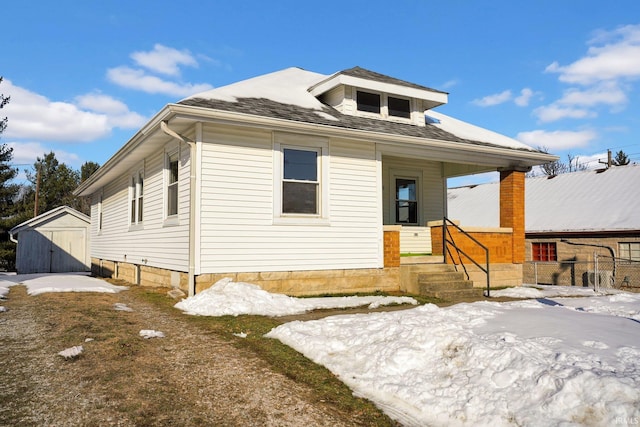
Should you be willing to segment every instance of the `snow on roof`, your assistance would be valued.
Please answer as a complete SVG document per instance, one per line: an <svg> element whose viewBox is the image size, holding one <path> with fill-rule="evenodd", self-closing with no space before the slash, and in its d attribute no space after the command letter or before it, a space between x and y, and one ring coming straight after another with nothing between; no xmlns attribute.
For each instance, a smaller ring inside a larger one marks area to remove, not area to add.
<svg viewBox="0 0 640 427"><path fill-rule="evenodd" d="M348 117L344 115L333 116L322 112L329 107L317 99L308 89L332 76L308 71L297 67L292 67L192 95L179 102L190 106L193 102L200 102L210 100L223 101L236 103L241 99L247 100L263 99L282 104L316 110L320 116L333 121L347 121ZM427 116L437 119L421 129L426 130L432 126L449 133L448 140L465 140L464 142L479 142L507 148L534 151L531 147L506 136L465 122L428 109ZM369 118L357 118L361 121L375 122L379 125L382 120ZM408 133L389 128L390 133ZM256 106L252 111L257 115L259 110ZM404 127L417 127L407 123ZM444 135L435 139L447 139ZM434 137L430 135L415 135L426 137ZM354 123L349 123L347 127L353 127ZM368 127L360 123L364 130ZM389 126L399 124L390 122ZM387 79L398 80L389 77Z"/></svg>
<svg viewBox="0 0 640 427"><path fill-rule="evenodd" d="M184 99L214 99L232 102L236 102L241 98L262 98L285 104L295 105L300 107L314 109L322 111L324 105L308 92L308 88L329 76L308 71L295 67L291 67L282 70L252 78L193 95Z"/></svg>
<svg viewBox="0 0 640 427"><path fill-rule="evenodd" d="M620 167L613 167L603 171L592 170L562 174L552 177L545 176L525 179L525 229L526 233L546 232L624 231L640 229L640 165L628 165ZM451 219L460 220L461 226L474 226L497 227L499 223L499 182L474 186L448 189L448 214Z"/></svg>
<svg viewBox="0 0 640 427"><path fill-rule="evenodd" d="M429 109L425 114L429 117L436 119L435 121L429 121L435 126L460 138L465 139L479 141L511 148L520 149L533 150L531 147L507 136L471 124Z"/></svg>

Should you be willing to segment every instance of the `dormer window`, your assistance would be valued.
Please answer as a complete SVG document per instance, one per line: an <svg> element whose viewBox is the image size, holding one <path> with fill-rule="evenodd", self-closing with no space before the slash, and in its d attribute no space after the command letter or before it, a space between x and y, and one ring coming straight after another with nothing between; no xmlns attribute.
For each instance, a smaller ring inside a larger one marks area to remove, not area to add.
<svg viewBox="0 0 640 427"><path fill-rule="evenodd" d="M361 91L357 91L357 110L361 111L373 113L380 114L381 108L381 98L379 94L377 94Z"/></svg>
<svg viewBox="0 0 640 427"><path fill-rule="evenodd" d="M390 96L388 98L388 111L390 116L405 118L410 118L410 103L408 99L397 98Z"/></svg>

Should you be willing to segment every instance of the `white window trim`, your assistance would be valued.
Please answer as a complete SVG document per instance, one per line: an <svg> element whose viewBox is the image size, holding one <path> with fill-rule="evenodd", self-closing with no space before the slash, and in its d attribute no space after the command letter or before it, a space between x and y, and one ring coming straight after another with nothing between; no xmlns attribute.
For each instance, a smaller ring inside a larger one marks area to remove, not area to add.
<svg viewBox="0 0 640 427"><path fill-rule="evenodd" d="M414 123L414 115L416 108L415 99L405 96L392 93L381 92L375 90L356 87L353 87L352 97L353 105L353 110L357 116L381 119L401 123L407 123L409 124ZM357 94L359 92L363 92L380 95L380 114L363 111L358 109ZM408 118L391 115L389 114L388 101L388 97L407 100L409 101L409 116Z"/></svg>
<svg viewBox="0 0 640 427"><path fill-rule="evenodd" d="M632 256L633 246L636 245L640 245L640 242L630 241L628 242L619 242L618 244L619 258L623 260L640 261L640 259L634 259ZM622 251L623 253L622 247L623 245L628 246L629 252L628 256L627 258L623 257Z"/></svg>
<svg viewBox="0 0 640 427"><path fill-rule="evenodd" d="M179 199L180 177L180 147L178 146L165 150L164 158L163 179L163 226L172 226L180 224L180 206ZM170 169L170 161L174 155L178 162L178 171L177 184L178 188L177 201L177 213L172 215L168 214L169 191Z"/></svg>
<svg viewBox="0 0 640 427"><path fill-rule="evenodd" d="M327 138L305 135L277 133L274 135L273 152L273 206L274 224L297 225L330 225L329 211L329 144ZM318 194L318 214L291 214L282 212L282 187L284 167L284 157L283 152L285 148L311 151L315 150L319 153L318 160L319 187Z"/></svg>
<svg viewBox="0 0 640 427"><path fill-rule="evenodd" d="M104 227L103 204L103 193L102 191L98 194L97 213L97 233L98 235L102 234L102 231Z"/></svg>
<svg viewBox="0 0 640 427"><path fill-rule="evenodd" d="M141 167L133 171L130 176L128 197L128 216L129 230L143 229L144 220L144 208L143 210L143 216L142 220L137 219L139 215L138 211L139 205L138 201L140 197L140 189L142 193L142 202L144 207L144 166ZM132 221L133 212L131 208L135 209L135 221ZM142 185L140 183L140 176L143 180ZM132 206L132 201L135 201L133 208Z"/></svg>
<svg viewBox="0 0 640 427"><path fill-rule="evenodd" d="M389 186L390 192L389 197L390 207L390 216L393 221L392 223L397 225L412 226L422 226L424 221L423 212L423 205L422 182L423 178L422 171L409 169L404 170L396 169L390 169L390 179ZM403 179L416 180L417 213L417 223L398 223L396 215L396 179Z"/></svg>

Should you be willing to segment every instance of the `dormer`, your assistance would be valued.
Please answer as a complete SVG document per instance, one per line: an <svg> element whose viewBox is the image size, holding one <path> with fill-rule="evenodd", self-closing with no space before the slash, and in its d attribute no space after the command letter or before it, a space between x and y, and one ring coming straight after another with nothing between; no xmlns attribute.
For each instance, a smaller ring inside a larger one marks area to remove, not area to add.
<svg viewBox="0 0 640 427"><path fill-rule="evenodd" d="M387 76L358 67L354 67L337 73L309 88L309 92L315 96L321 101L331 106L346 115L364 117L423 126L425 125L424 111L447 103L448 93L436 90Z"/></svg>

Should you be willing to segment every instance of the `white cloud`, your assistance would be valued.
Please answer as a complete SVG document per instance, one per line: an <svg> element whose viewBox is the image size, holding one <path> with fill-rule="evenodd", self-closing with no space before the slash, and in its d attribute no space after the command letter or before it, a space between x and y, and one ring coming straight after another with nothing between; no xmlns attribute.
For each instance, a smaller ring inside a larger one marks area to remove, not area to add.
<svg viewBox="0 0 640 427"><path fill-rule="evenodd" d="M626 95L621 89L617 83L609 81L598 84L585 90L581 90L573 88L566 91L563 96L557 103L567 105L592 106L599 104L605 104L615 106L623 106L628 100Z"/></svg>
<svg viewBox="0 0 640 427"><path fill-rule="evenodd" d="M564 82L587 85L607 80L630 79L640 78L640 25L630 25L611 31L600 31L597 36L590 41L591 44L603 44L599 46L591 46L585 56L566 66L561 66L558 62L554 62L547 67L545 71L559 74L559 80Z"/></svg>
<svg viewBox="0 0 640 427"><path fill-rule="evenodd" d="M523 88L521 91L519 96L514 99L514 102L517 106L524 107L528 106L531 99L534 95L534 92L529 88Z"/></svg>
<svg viewBox="0 0 640 427"><path fill-rule="evenodd" d="M440 86L443 89L448 89L452 87L457 86L459 83L460 82L456 79L452 79L447 81Z"/></svg>
<svg viewBox="0 0 640 427"><path fill-rule="evenodd" d="M519 141L533 147L547 147L550 151L561 150L565 150L578 147L585 147L598 136L594 130L570 131L553 131L535 130L533 131L519 133L515 138Z"/></svg>
<svg viewBox="0 0 640 427"><path fill-rule="evenodd" d="M596 112L581 108L564 107L556 104L551 104L549 105L536 108L532 113L543 123L547 123L566 118L579 119L592 118L597 116Z"/></svg>
<svg viewBox="0 0 640 427"><path fill-rule="evenodd" d="M153 94L163 94L173 96L184 97L212 89L212 85L204 84L178 83L164 80L156 76L150 75L144 71L139 69L133 69L125 66L121 66L107 70L107 76L109 80L118 85L128 88L142 91Z"/></svg>
<svg viewBox="0 0 640 427"><path fill-rule="evenodd" d="M96 93L92 93L76 97L76 102L81 107L99 113L103 113L107 115L109 124L114 127L133 129L141 127L145 123L147 119L143 116L135 112L131 112L126 104L107 95Z"/></svg>
<svg viewBox="0 0 640 427"><path fill-rule="evenodd" d="M152 71L158 73L173 76L180 76L180 66L198 67L198 63L191 53L187 50L179 50L159 44L155 44L152 51L144 52L135 52L131 54L131 58L139 65Z"/></svg>
<svg viewBox="0 0 640 427"><path fill-rule="evenodd" d="M51 148L38 142L8 142L7 145L13 148L13 158L12 163L19 165L27 165L32 166L38 157L42 158L51 151L55 151L56 159L60 162L69 165L78 165L81 161L78 155L61 150ZM26 166L19 166L21 172Z"/></svg>
<svg viewBox="0 0 640 427"><path fill-rule="evenodd" d="M26 140L56 141L69 143L80 142L88 142L107 136L114 127L125 128L138 128L144 123L145 119L137 113L131 112L125 104L106 95L98 94L92 94L82 95L75 98L75 103L54 101L19 86L13 85L11 81L5 80L2 85L6 85L6 93L11 94L11 102L4 107L9 120L9 125L3 135L8 138Z"/></svg>
<svg viewBox="0 0 640 427"><path fill-rule="evenodd" d="M479 106L484 107L497 105L508 101L512 98L512 94L510 90L506 90L500 93L486 96L482 98L473 100L472 103Z"/></svg>
<svg viewBox="0 0 640 427"><path fill-rule="evenodd" d="M11 102L4 107L6 114L9 118L9 125L3 135L8 138L71 142L87 142L106 136L110 131L106 115L82 110L75 105L67 102L53 102L45 97L18 86L13 85L11 81L5 80L6 90L11 96Z"/></svg>

